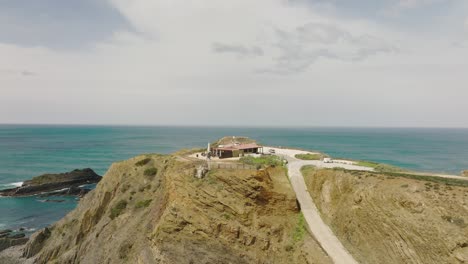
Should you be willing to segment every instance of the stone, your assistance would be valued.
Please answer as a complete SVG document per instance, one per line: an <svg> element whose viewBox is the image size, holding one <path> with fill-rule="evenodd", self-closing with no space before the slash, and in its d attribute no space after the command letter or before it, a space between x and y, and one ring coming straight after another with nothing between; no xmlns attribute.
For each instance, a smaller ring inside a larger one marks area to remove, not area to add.
<svg viewBox="0 0 468 264"><path fill-rule="evenodd" d="M20 233L16 234L8 236L8 238L13 239L24 238L26 235L23 233Z"/></svg>
<svg viewBox="0 0 468 264"><path fill-rule="evenodd" d="M8 229L3 229L5 230L0 230L0 235L7 234L12 232L12 230Z"/></svg>

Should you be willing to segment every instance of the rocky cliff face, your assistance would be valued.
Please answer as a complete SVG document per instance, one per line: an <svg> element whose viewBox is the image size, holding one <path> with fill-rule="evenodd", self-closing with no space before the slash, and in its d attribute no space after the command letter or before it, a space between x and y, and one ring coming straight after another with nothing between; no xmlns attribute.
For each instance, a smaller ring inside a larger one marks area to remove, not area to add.
<svg viewBox="0 0 468 264"><path fill-rule="evenodd" d="M52 226L33 235L24 250L24 256L39 263L204 263L331 263L328 257L307 233L296 204L295 198L283 168L271 168L263 171L249 170L211 170L203 180L194 178L196 162L170 156L148 155L113 164L96 189L85 196L74 211Z"/></svg>
<svg viewBox="0 0 468 264"><path fill-rule="evenodd" d="M325 220L347 248L360 263L422 263L426 264L451 263L468 263L468 187L456 186L373 173L359 172L349 172L334 170L318 170L309 168L304 171L307 184L313 199Z"/></svg>

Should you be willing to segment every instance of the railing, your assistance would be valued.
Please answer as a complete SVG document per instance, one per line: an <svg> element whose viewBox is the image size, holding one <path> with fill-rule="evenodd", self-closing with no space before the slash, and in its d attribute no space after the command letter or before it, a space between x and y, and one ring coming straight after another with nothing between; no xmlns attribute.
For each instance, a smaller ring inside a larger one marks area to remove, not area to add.
<svg viewBox="0 0 468 264"><path fill-rule="evenodd" d="M224 163L210 162L209 164L209 168L212 169L239 169L252 170L256 170L257 168L256 166L252 165L245 164L239 163Z"/></svg>

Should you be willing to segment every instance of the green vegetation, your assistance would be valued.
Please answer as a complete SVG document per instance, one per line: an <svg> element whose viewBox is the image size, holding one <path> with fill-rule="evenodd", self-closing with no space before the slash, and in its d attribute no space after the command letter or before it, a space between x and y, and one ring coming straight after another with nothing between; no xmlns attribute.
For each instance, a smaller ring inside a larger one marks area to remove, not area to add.
<svg viewBox="0 0 468 264"><path fill-rule="evenodd" d="M375 171L382 172L402 172L405 170L403 169L398 167L385 164L378 163L369 161L358 161L356 164L356 165L366 167L374 168Z"/></svg>
<svg viewBox="0 0 468 264"><path fill-rule="evenodd" d="M293 238L294 242L297 242L302 241L307 231L306 226L306 222L302 212L298 214L299 215L297 223L295 229L293 233Z"/></svg>
<svg viewBox="0 0 468 264"><path fill-rule="evenodd" d="M284 163L282 161L279 157L272 155L263 155L265 156L257 157L248 156L242 157L240 158L240 162L250 165L257 166L280 166Z"/></svg>
<svg viewBox="0 0 468 264"><path fill-rule="evenodd" d="M439 189L439 185L437 184L444 184L448 186L455 186L468 187L468 181L461 179L445 178L436 176L432 176L413 174L408 173L392 172L380 172L381 175L383 175L395 177L402 177L407 178L424 181L436 183L438 183L432 187L435 189ZM431 184L426 182L426 186L431 186ZM374 174L376 173L372 173L370 174Z"/></svg>
<svg viewBox="0 0 468 264"><path fill-rule="evenodd" d="M391 172L387 171L379 172L369 172L353 170L347 170L340 168L334 168L330 170L346 172L352 175L357 176L361 176L365 175L376 176L382 175L387 176L390 178L399 177L407 178L416 180L425 181L426 189L432 187L437 190L439 187L437 184L443 184L447 186L453 186L468 187L468 181L461 179L446 178L435 176L431 176L414 174L401 172ZM305 175L317 169L316 167L312 166L304 166L301 170L304 176ZM437 185L432 185L431 182L436 184Z"/></svg>
<svg viewBox="0 0 468 264"><path fill-rule="evenodd" d="M113 219L117 217L121 214L122 214L123 210L125 210L127 206L127 201L123 200L121 200L111 209L110 218Z"/></svg>
<svg viewBox="0 0 468 264"><path fill-rule="evenodd" d="M156 175L158 171L157 168L151 167L153 168L149 168L144 171L144 175L150 177L154 176Z"/></svg>
<svg viewBox="0 0 468 264"><path fill-rule="evenodd" d="M149 206L152 201L152 199L150 199L146 200L140 201L136 203L135 208L145 208Z"/></svg>
<svg viewBox="0 0 468 264"><path fill-rule="evenodd" d="M230 220L231 219L231 215L226 213L225 212L222 216L227 220Z"/></svg>
<svg viewBox="0 0 468 264"><path fill-rule="evenodd" d="M151 161L151 158L146 158L144 159L139 161L134 164L137 166L143 166L147 164Z"/></svg>
<svg viewBox="0 0 468 264"><path fill-rule="evenodd" d="M308 153L306 154L297 154L294 156L298 159L305 160L321 160L324 156L321 154L314 154Z"/></svg>
<svg viewBox="0 0 468 264"><path fill-rule="evenodd" d="M374 168L375 169L379 164L379 163L367 161L359 161L355 164L359 166Z"/></svg>

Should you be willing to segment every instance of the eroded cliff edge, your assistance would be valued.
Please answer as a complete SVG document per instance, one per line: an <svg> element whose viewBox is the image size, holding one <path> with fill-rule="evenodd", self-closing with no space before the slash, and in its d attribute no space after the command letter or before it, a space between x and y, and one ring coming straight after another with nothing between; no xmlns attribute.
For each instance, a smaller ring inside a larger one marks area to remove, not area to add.
<svg viewBox="0 0 468 264"><path fill-rule="evenodd" d="M408 175L404 177L380 173L326 169L319 169L312 167L306 167L303 172L308 189L324 220L331 228L344 245L360 263L419 263L424 264L457 263L468 263L468 182L439 178L432 178L436 181L427 180L423 177Z"/></svg>
<svg viewBox="0 0 468 264"><path fill-rule="evenodd" d="M205 178L199 179L193 177L199 162L172 155L146 155L113 164L95 190L85 196L74 211L48 229L35 233L24 249L24 256L38 263L331 263L328 257L306 231L284 168L279 167L262 170L243 170L221 169L211 170Z"/></svg>

